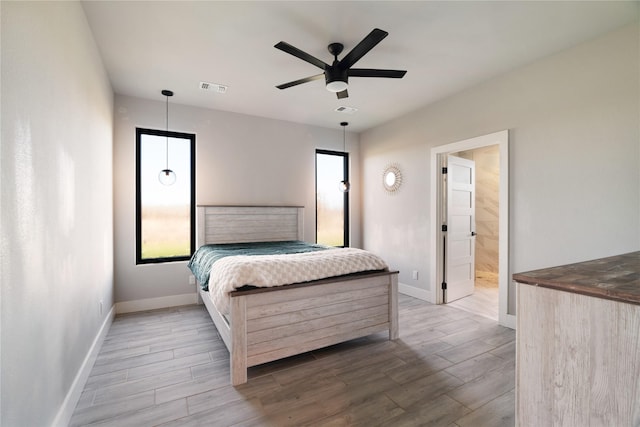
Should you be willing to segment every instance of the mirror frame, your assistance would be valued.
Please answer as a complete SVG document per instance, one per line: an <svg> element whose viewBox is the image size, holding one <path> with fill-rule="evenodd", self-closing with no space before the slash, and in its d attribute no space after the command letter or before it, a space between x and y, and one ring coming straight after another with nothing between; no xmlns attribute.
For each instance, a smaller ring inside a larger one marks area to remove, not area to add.
<svg viewBox="0 0 640 427"><path fill-rule="evenodd" d="M386 167L383 172L382 177L382 181L384 189L389 193L393 193L397 191L400 187L402 183L402 174L397 164L391 164ZM387 184L387 178L389 174L393 174L395 176L395 180L392 185Z"/></svg>

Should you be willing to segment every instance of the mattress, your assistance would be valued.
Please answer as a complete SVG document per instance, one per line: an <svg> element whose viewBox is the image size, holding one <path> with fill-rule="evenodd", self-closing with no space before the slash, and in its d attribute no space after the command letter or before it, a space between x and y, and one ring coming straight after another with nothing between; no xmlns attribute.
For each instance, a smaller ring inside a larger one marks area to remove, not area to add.
<svg viewBox="0 0 640 427"><path fill-rule="evenodd" d="M229 256L237 256L244 255L248 256L265 255L290 254L305 253L329 249L330 247L317 244L312 244L301 241L275 241L273 242L262 242L219 244L210 244L204 245L197 249L188 264L188 267L192 272L198 281L203 290L208 290L209 277L212 266L216 261Z"/></svg>
<svg viewBox="0 0 640 427"><path fill-rule="evenodd" d="M367 251L354 248L334 248L295 241L293 242L262 242L258 244L206 245L197 250L189 263L189 267L204 289L208 291L218 311L223 314L228 314L229 302L229 292L246 286L263 287L272 287L305 282L366 271L387 270L388 266L381 258Z"/></svg>

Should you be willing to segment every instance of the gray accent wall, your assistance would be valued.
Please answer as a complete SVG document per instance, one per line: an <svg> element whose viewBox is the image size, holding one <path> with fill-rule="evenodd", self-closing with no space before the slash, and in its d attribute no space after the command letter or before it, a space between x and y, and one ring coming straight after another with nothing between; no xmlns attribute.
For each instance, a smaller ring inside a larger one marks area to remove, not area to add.
<svg viewBox="0 0 640 427"><path fill-rule="evenodd" d="M0 6L1 20L1 200L1 280L0 423L3 427L24 426L48 426L65 420L56 418L113 304L113 224L112 174L113 93L80 2L2 2Z"/></svg>
<svg viewBox="0 0 640 427"><path fill-rule="evenodd" d="M222 111L180 105L180 93L176 92L169 102L169 130L196 134L196 198L198 204L285 205L304 206L304 240L315 243L315 149L343 150L343 132L339 124L344 118L337 113L335 130ZM114 179L115 209L115 299L121 303L157 298L167 298L156 305L178 301L175 297L196 293L194 285L189 285L190 272L186 266L187 262L136 265L135 256L135 131L136 127L166 129L166 103L159 89L156 101L117 95L115 99ZM361 244L359 203L361 195L358 135L346 131L346 148L350 155L350 176L353 187L350 193L351 219L351 246L358 248ZM220 94L205 94L212 97L212 103Z"/></svg>
<svg viewBox="0 0 640 427"><path fill-rule="evenodd" d="M529 270L640 250L640 91L639 30L636 24L538 61L361 134L361 165L363 177L363 247L381 255L400 270L399 281L423 291L431 291L429 242L437 227L431 223L429 200L431 182L430 159L431 148L502 130L509 129L510 171L510 274ZM383 191L380 177L384 166L390 162L401 164L403 180L401 191L391 197ZM513 284L509 293L511 315L515 310ZM412 280L411 270L420 270L419 280Z"/></svg>

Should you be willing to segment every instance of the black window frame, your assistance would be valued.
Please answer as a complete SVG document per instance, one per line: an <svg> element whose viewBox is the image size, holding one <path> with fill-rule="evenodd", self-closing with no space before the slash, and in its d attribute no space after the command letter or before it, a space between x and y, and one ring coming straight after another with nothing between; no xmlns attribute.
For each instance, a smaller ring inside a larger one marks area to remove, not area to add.
<svg viewBox="0 0 640 427"><path fill-rule="evenodd" d="M152 264L185 261L188 261L195 251L196 239L196 136L195 134L137 127L136 130L136 265L143 264ZM190 254L182 256L142 259L142 220L141 215L142 209L140 181L141 163L141 143L142 135L149 135L173 138L178 138L190 140L190 144L191 162L190 167L191 171L190 204Z"/></svg>
<svg viewBox="0 0 640 427"><path fill-rule="evenodd" d="M315 228L316 236L315 240L317 244L318 228L318 197L317 184L318 180L317 169L317 164L318 154L331 155L338 156L343 158L343 175L345 180L349 182L349 153L347 152L322 149L316 149L315 162L315 210L316 226ZM340 247L349 247L349 191L343 193L344 201L344 208L343 229L344 233L343 238L343 246L337 246ZM336 183L337 188L340 183Z"/></svg>

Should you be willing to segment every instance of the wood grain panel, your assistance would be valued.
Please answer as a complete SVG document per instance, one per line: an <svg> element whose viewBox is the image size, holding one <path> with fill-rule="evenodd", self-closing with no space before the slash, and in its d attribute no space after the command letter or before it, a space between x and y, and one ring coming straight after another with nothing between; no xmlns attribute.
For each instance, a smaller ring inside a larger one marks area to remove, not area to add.
<svg viewBox="0 0 640 427"><path fill-rule="evenodd" d="M210 315L220 335L228 350L231 351L232 347L231 342L231 337L230 326L227 321L221 313L217 310L212 301L208 292L209 291L200 290L200 300L204 303L206 308Z"/></svg>
<svg viewBox="0 0 640 427"><path fill-rule="evenodd" d="M385 286L376 286L374 287L340 293L333 293L323 296L307 298L294 299L270 305L263 305L248 308L247 316L249 320L280 314L294 312L309 308L327 306L346 301L353 301L372 296L384 295L388 292Z"/></svg>
<svg viewBox="0 0 640 427"><path fill-rule="evenodd" d="M254 356L263 353L273 352L272 351L289 347L297 347L307 342L317 341L319 339L337 335L347 332L352 329L360 329L369 327L375 325L388 324L388 317L386 313L367 318L359 318L353 317L339 324L307 331L291 336L274 336L271 340L257 343L248 347L247 352L248 356Z"/></svg>
<svg viewBox="0 0 640 427"><path fill-rule="evenodd" d="M242 298L236 298L231 301L231 322L234 326L231 330L232 349L230 366L231 370L231 384L236 385L247 382L247 346L246 323L246 301Z"/></svg>
<svg viewBox="0 0 640 427"><path fill-rule="evenodd" d="M329 328L351 322L355 319L362 319L374 316L385 316L388 311L388 303L383 305L379 305L339 314L316 318L311 320L292 323L247 334L247 344L251 345L292 336L298 337L303 334L326 328Z"/></svg>
<svg viewBox="0 0 640 427"><path fill-rule="evenodd" d="M301 207L232 206L198 206L198 244L255 242L266 241L303 240L303 215Z"/></svg>
<svg viewBox="0 0 640 427"><path fill-rule="evenodd" d="M337 334L331 335L311 341L307 341L293 347L288 347L248 357L247 362L247 366L253 366L271 361L317 349L354 339L370 335L374 333L388 330L388 322L359 329L350 328L344 332Z"/></svg>
<svg viewBox="0 0 640 427"><path fill-rule="evenodd" d="M390 282L388 288L388 312L390 325L389 330L389 340L396 340L399 336L399 330L398 307L398 275L393 275L389 276Z"/></svg>
<svg viewBox="0 0 640 427"><path fill-rule="evenodd" d="M521 417L532 425L551 426L552 422L549 411L541 411L537 408L549 408L554 404L550 385L538 379L551 378L553 371L550 364L546 363L547 359L541 354L540 343L544 342L548 343L554 341L554 329L549 326L555 324L555 314L551 303L552 295L546 294L530 294L535 290L518 286L517 297L518 307L523 306L522 311L518 308L516 335L516 352L519 368L516 373L516 411ZM536 309L531 309L532 304L536 304ZM536 402L535 406L532 402Z"/></svg>
<svg viewBox="0 0 640 427"><path fill-rule="evenodd" d="M591 317L590 339L592 343L590 374L591 378L590 399L592 409L589 420L592 425L611 425L611 414L616 413L624 415L620 420L620 425L640 426L640 305L617 303L613 301L590 298L592 305L588 310ZM610 345L603 344L609 341Z"/></svg>
<svg viewBox="0 0 640 427"><path fill-rule="evenodd" d="M551 305L555 311L555 318L560 320L549 326L554 328L554 353L550 361L553 363L553 402L554 408L553 419L554 425L565 425L562 420L573 420L575 426L587 426L589 415L584 406L589 400L590 389L586 385L590 376L590 350L594 347L589 344L590 336L590 319L588 309L590 301L584 301L576 294L562 293L557 301ZM554 299L554 294L549 297Z"/></svg>
<svg viewBox="0 0 640 427"><path fill-rule="evenodd" d="M391 305L397 305L397 272L385 274L376 273L371 277L354 279L298 288L285 288L272 292L239 294L232 298L231 325L240 325L240 328L231 327L214 307L206 291L200 294L231 354L231 382L235 385L246 382L246 367L271 361L382 331L388 331L391 340L397 338L397 308ZM296 326L295 317L307 323L306 327ZM353 288L357 289L344 292L345 288ZM312 317L304 319L305 314ZM265 304L264 297L270 304ZM247 334L250 329L254 334Z"/></svg>
<svg viewBox="0 0 640 427"><path fill-rule="evenodd" d="M581 426L640 426L640 306L535 286L518 284L518 291L516 403L516 425Z"/></svg>
<svg viewBox="0 0 640 427"><path fill-rule="evenodd" d="M342 313L346 313L368 307L388 304L388 298L386 294L370 297L357 300L338 303L330 306L314 307L297 311L256 319L248 320L247 331L249 333L307 320L311 320Z"/></svg>

